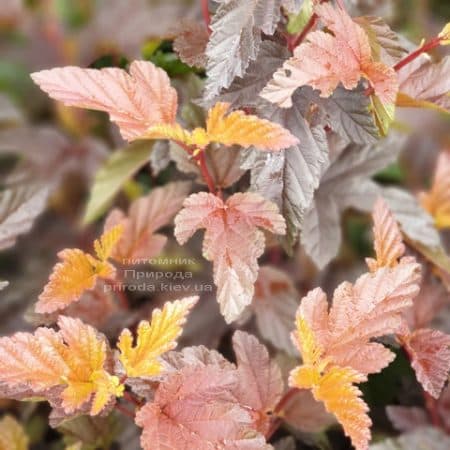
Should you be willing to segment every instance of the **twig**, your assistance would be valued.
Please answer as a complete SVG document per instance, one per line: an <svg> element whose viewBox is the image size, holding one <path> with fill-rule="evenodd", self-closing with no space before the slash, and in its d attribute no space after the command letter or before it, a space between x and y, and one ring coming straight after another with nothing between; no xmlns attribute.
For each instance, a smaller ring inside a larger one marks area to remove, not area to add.
<svg viewBox="0 0 450 450"><path fill-rule="evenodd" d="M394 66L394 70L398 72L402 68L414 60L418 57L423 53L428 52L440 45L443 38L439 37L435 37L430 40L408 55Z"/></svg>
<svg viewBox="0 0 450 450"><path fill-rule="evenodd" d="M317 14L313 13L311 17L301 33L298 34L294 39L289 42L288 43L289 50L292 51L304 40L306 36L316 24L318 18Z"/></svg>
<svg viewBox="0 0 450 450"><path fill-rule="evenodd" d="M210 174L206 163L206 159L204 150L200 149L198 154L193 158L195 158L199 165L200 170L210 192L215 193L217 189L215 188L215 184Z"/></svg>

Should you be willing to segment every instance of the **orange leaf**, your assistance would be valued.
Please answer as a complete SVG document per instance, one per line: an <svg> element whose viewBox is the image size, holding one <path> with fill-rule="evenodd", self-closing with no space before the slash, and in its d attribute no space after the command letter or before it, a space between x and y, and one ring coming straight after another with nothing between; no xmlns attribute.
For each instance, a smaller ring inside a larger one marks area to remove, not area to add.
<svg viewBox="0 0 450 450"><path fill-rule="evenodd" d="M4 384L14 397L15 390L24 388L31 391L34 396L41 396L53 401L55 396L48 389L56 387L64 388L58 395L65 413L72 413L80 409L83 405L92 400L90 412L93 416L100 413L113 398L122 394L123 389L117 377L113 376L106 370L109 348L105 338L97 333L95 329L77 319L61 316L58 318L59 332L46 328L38 328L34 334L26 333L17 333L11 337L0 338L0 360L2 368L0 375L0 382Z"/></svg>
<svg viewBox="0 0 450 450"><path fill-rule="evenodd" d="M212 142L220 143L226 146L239 145L246 148L253 146L259 149L276 151L289 147L298 143L298 139L287 130L279 125L253 115L247 115L242 111L236 111L229 113L230 103L218 103L209 110L206 128L197 128L190 132L186 131L178 124L161 124L149 128L143 137L151 139L170 139L202 149Z"/></svg>
<svg viewBox="0 0 450 450"><path fill-rule="evenodd" d="M418 195L422 205L434 218L436 227L440 229L450 228L450 151L443 151L439 156L437 162L432 187L428 192L424 192Z"/></svg>
<svg viewBox="0 0 450 450"><path fill-rule="evenodd" d="M35 308L37 313L51 313L57 310L65 308L72 303L79 300L84 291L89 290L94 288L98 278L111 279L115 278L115 269L107 260L111 255L123 231L123 226L119 224L104 233L99 240L94 241L94 247L98 258L96 258L78 249L66 249L58 253L58 255L62 262L56 264L51 275L48 283L41 294Z"/></svg>
<svg viewBox="0 0 450 450"><path fill-rule="evenodd" d="M326 410L335 416L343 428L345 433L351 440L357 450L367 450L370 438L370 431L371 421L367 414L368 408L361 398L362 393L354 384L366 380L365 376L348 367L341 367L332 364L325 358L323 349L317 344L312 330L308 325L305 319L298 314L295 340L303 358L304 364L290 372L289 385L301 389L311 389L315 399L324 403Z"/></svg>
<svg viewBox="0 0 450 450"><path fill-rule="evenodd" d="M137 336L136 343L133 347L133 337L131 333L128 329L123 330L121 334L117 345L120 351L119 358L124 367L126 374L131 377L148 377L158 375L162 369L161 363L157 359L164 353L176 347L176 341L182 332L182 328L185 322L188 314L198 300L198 297L190 297L184 299L165 303L163 310L155 309L152 314L152 318L151 322L145 321L141 321L137 329Z"/></svg>

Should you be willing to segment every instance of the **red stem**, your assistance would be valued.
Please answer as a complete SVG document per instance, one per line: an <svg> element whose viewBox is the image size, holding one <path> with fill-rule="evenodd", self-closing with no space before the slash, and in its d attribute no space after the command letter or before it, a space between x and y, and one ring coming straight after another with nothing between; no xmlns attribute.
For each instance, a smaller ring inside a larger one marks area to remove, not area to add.
<svg viewBox="0 0 450 450"><path fill-rule="evenodd" d="M211 33L210 27L211 19L209 9L209 1L207 0L201 0L201 4L202 14L207 28L209 33Z"/></svg>
<svg viewBox="0 0 450 450"><path fill-rule="evenodd" d="M444 429L443 424L441 418L437 409L437 401L431 395L424 391L424 399L426 408L432 424L436 427L442 429Z"/></svg>
<svg viewBox="0 0 450 450"><path fill-rule="evenodd" d="M215 193L216 191L215 184L210 174L206 163L206 159L205 155L204 150L200 150L199 154L194 158L198 161L200 170L210 192Z"/></svg>
<svg viewBox="0 0 450 450"><path fill-rule="evenodd" d="M439 46L441 42L442 38L436 37L425 43L423 45L408 55L394 66L394 70L398 72L402 68L411 62L418 57L423 53L427 52Z"/></svg>
<svg viewBox="0 0 450 450"><path fill-rule="evenodd" d="M304 40L306 36L316 24L318 17L314 12L309 20L307 24L300 34L295 37L292 41L288 42L289 50L292 51Z"/></svg>

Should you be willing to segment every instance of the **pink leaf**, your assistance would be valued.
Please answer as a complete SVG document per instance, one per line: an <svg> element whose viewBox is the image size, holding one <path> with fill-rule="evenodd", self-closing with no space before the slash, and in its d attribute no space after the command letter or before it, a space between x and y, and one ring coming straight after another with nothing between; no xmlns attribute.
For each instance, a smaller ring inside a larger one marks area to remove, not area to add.
<svg viewBox="0 0 450 450"><path fill-rule="evenodd" d="M163 382L159 386L155 394L154 401L145 405L136 415L136 423L144 429L141 439L141 444L144 450L160 450L172 448L179 450L208 450L212 448L235 448L233 443L247 437L252 438L256 437L256 433L250 430L251 420L250 415L236 402L231 393L237 382L236 372L222 369L216 366L207 367L187 367L171 375Z"/></svg>
<svg viewBox="0 0 450 450"><path fill-rule="evenodd" d="M395 268L382 268L373 273L364 274L353 284L344 281L335 291L332 305L329 311L326 296L319 287L312 291L302 300L298 313L307 321L319 343L325 351L325 357L329 357L334 363L342 367L350 367L363 374L377 373L392 361L394 354L379 343L371 342L371 339L398 332L403 326L402 313L412 305L412 300L419 292L420 266L408 258L403 258Z"/></svg>
<svg viewBox="0 0 450 450"><path fill-rule="evenodd" d="M408 335L399 337L411 360L411 364L415 371L418 380L426 391L435 398L439 398L441 392L448 378L450 367L450 336L438 330L426 329L420 329Z"/></svg>
<svg viewBox="0 0 450 450"><path fill-rule="evenodd" d="M304 85L308 85L321 91L323 97L329 97L341 82L346 89L355 89L361 78L367 79L382 102L388 104L395 103L398 86L397 75L393 69L379 62L373 61L369 39L362 27L355 23L345 11L327 4L323 4L315 6L315 11L323 23L333 34L322 31L315 31L308 34L307 41L296 48L293 56L274 74L273 78L260 94L268 100L283 107L290 107L292 103L291 97L297 88Z"/></svg>
<svg viewBox="0 0 450 450"><path fill-rule="evenodd" d="M218 300L221 306L221 311L228 323L237 319L247 305L251 302L254 291L254 284L257 278L258 269L257 258L263 254L265 241L264 234L257 228L260 227L277 234L284 234L286 227L283 217L278 213L276 205L253 193L236 193L225 202L215 195L202 192L198 194L193 194L184 201L184 208L175 219L175 236L180 244L184 244L198 229L205 228L206 230L203 246L203 254L206 259L213 262L214 270L214 281L218 288Z"/></svg>
<svg viewBox="0 0 450 450"><path fill-rule="evenodd" d="M233 348L237 358L239 382L235 394L240 404L250 408L258 413L258 429L262 432L267 431L269 424L269 417L267 414L274 409L282 394L284 387L281 372L276 363L271 361L267 349L252 335L237 330L233 337Z"/></svg>
<svg viewBox="0 0 450 450"><path fill-rule="evenodd" d="M149 194L134 201L130 207L127 216L121 211L117 209L110 212L105 223L105 231L120 223L124 225L124 232L112 254L112 258L124 264L130 263L134 259L148 259L158 255L166 243L167 238L160 234L156 234L155 231L168 224L179 210L189 191L190 183L182 182L175 182L155 189Z"/></svg>
<svg viewBox="0 0 450 450"><path fill-rule="evenodd" d="M130 66L130 73L118 68L90 69L84 69L72 66L41 71L31 75L32 79L52 98L62 102L66 105L103 111L108 113L112 121L118 125L124 138L130 141L138 138L150 127L154 125L174 122L177 108L177 92L170 86L170 81L166 73L149 62L143 61L133 61Z"/></svg>

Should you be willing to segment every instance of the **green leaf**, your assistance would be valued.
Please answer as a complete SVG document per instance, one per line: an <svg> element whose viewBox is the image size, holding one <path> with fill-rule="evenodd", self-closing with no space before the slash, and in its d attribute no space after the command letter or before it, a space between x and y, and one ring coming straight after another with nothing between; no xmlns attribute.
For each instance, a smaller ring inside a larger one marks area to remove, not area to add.
<svg viewBox="0 0 450 450"><path fill-rule="evenodd" d="M383 104L380 100L376 95L371 95L372 107L372 111L381 136L387 136L390 127L394 119L395 115L395 104Z"/></svg>
<svg viewBox="0 0 450 450"><path fill-rule="evenodd" d="M297 15L293 14L289 15L289 21L288 19L287 29L288 33L293 34L297 34L301 32L305 27L313 14L313 0L305 0L302 6L300 11Z"/></svg>
<svg viewBox="0 0 450 450"><path fill-rule="evenodd" d="M115 196L123 186L149 159L152 147L152 144L147 141L139 141L115 152L111 155L102 168L97 172L91 192L83 221L84 224L88 224L94 221L105 212Z"/></svg>

